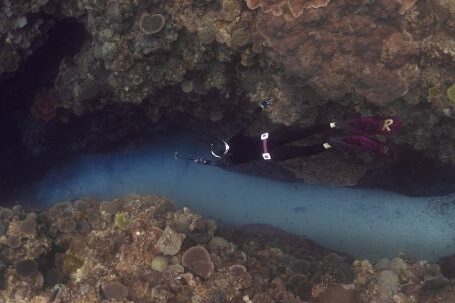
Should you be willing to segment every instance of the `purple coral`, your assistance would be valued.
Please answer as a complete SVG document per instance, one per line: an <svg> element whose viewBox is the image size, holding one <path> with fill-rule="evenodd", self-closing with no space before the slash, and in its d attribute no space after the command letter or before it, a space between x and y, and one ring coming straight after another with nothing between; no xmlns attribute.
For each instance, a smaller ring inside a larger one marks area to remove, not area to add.
<svg viewBox="0 0 455 303"><path fill-rule="evenodd" d="M204 247L200 246L193 246L184 252L182 259L182 264L195 274L203 278L207 278L214 268L211 258L208 252Z"/></svg>

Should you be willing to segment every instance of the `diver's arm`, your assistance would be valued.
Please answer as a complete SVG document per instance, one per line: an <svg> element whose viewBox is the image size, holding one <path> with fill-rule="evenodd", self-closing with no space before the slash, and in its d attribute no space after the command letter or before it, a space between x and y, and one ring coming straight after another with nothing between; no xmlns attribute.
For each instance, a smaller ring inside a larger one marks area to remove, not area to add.
<svg viewBox="0 0 455 303"><path fill-rule="evenodd" d="M194 163L195 163L203 165L215 165L215 163L213 161L202 158L197 158L192 161Z"/></svg>
<svg viewBox="0 0 455 303"><path fill-rule="evenodd" d="M202 165L206 165L222 167L227 167L231 166L230 162L226 159L220 160L209 160L202 158L199 158L195 159L191 162L196 163Z"/></svg>
<svg viewBox="0 0 455 303"><path fill-rule="evenodd" d="M226 160L210 160L202 158L203 157L197 158L181 156L178 152L174 152L174 159L178 159L187 160L197 164L204 165L209 165L214 166L225 167L230 166L229 162Z"/></svg>
<svg viewBox="0 0 455 303"><path fill-rule="evenodd" d="M260 104L254 111L246 121L238 128L236 132L231 138L236 136L236 135L244 133L259 116L265 108L269 107L271 105L272 97L261 102Z"/></svg>

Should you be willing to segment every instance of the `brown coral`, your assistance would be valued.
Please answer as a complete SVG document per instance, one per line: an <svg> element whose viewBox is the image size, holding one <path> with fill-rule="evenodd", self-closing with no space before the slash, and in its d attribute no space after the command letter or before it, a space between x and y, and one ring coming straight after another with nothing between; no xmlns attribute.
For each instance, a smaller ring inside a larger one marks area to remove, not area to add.
<svg viewBox="0 0 455 303"><path fill-rule="evenodd" d="M182 257L182 264L193 272L199 276L204 278L208 277L214 268L214 264L213 264L209 253L204 247L200 246L194 246L185 251Z"/></svg>

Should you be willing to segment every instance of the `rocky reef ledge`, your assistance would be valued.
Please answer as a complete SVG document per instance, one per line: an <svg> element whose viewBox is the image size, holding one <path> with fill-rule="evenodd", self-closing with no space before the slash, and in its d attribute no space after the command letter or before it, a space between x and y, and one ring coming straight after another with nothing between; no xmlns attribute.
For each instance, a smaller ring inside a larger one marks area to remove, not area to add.
<svg viewBox="0 0 455 303"><path fill-rule="evenodd" d="M179 123L185 128L196 125L223 135L233 130L264 97L274 97L274 104L248 133L255 136L258 132L282 126L301 127L334 120L341 121L368 115L400 116L405 126L398 136L380 138L391 145L395 158L382 159L369 155L334 152L288 162L285 167L307 182L354 185L369 172L384 169L422 155L452 169L455 161L455 2L450 0L305 0L244 0L196 1L88 0L16 0L4 0L0 12L0 127L4 148L0 152L0 182L6 186L20 165L26 168L43 166L43 162L75 152L108 149L111 143L119 143L159 123ZM414 170L414 166L405 168L409 176ZM389 179L390 173L377 179Z"/></svg>
<svg viewBox="0 0 455 303"><path fill-rule="evenodd" d="M199 215L186 208L176 209L172 202L157 196L130 196L110 201L96 201L88 199L60 203L45 211L29 212L18 206L0 209L0 302L217 302L267 303L276 302L288 303L307 302L341 303L356 302L455 302L455 282L451 279L450 258L442 260L442 275L440 266L403 257L390 260L384 259L374 265L366 260L354 260L344 255L327 250L308 240L295 237L267 226L253 226L233 227L219 226L212 220Z"/></svg>

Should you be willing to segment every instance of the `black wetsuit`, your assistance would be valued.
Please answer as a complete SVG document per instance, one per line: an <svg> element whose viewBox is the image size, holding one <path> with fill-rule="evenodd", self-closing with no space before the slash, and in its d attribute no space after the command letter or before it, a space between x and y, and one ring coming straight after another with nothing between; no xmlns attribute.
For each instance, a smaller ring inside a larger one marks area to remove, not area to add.
<svg viewBox="0 0 455 303"><path fill-rule="evenodd" d="M269 132L269 137L267 140L268 151L271 156L271 160L280 161L319 153L327 150L322 143L318 144L302 146L286 145L287 143L306 138L313 135L324 132L331 129L330 124L323 124L300 129L290 128L284 128ZM248 137L244 135L244 131L253 123L262 111L262 107L258 107L236 135L232 136L227 142L230 147L228 154L221 159L216 159L208 164L223 166L230 166L242 163L258 160L262 160L263 148L263 144L259 134L257 137Z"/></svg>

